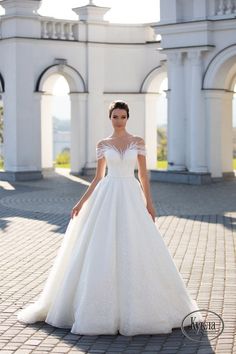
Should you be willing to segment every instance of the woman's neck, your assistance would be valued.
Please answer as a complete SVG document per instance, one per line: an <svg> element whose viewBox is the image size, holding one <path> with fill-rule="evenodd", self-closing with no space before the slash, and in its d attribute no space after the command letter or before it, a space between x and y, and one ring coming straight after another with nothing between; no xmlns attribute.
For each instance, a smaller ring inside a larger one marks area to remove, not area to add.
<svg viewBox="0 0 236 354"><path fill-rule="evenodd" d="M120 131L118 132L113 132L112 136L110 137L119 137L120 138L130 136L130 134L126 131Z"/></svg>

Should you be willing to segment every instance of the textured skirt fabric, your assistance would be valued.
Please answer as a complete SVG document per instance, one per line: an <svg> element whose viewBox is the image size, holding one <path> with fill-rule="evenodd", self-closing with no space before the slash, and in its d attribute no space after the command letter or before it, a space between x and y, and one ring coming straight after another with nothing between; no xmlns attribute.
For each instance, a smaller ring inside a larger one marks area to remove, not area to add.
<svg viewBox="0 0 236 354"><path fill-rule="evenodd" d="M119 333L125 335L171 333L173 328L180 327L183 319L189 313L198 309L196 301L192 299L162 237L157 225L152 219L146 208L144 196L140 183L134 176L120 177L106 175L96 186L91 196L84 204L78 215L71 219L68 225L60 248L58 252L42 292L36 302L19 311L17 316L19 320L25 323L31 323L42 321L60 328L70 328L72 333L92 335L101 334L114 334ZM203 320L199 311L194 314L197 322Z"/></svg>

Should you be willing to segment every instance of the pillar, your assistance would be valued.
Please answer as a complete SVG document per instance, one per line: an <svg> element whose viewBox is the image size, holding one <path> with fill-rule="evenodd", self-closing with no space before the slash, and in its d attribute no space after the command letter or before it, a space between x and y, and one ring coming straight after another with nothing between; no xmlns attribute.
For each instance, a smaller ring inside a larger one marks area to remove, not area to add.
<svg viewBox="0 0 236 354"><path fill-rule="evenodd" d="M15 85L9 86L4 94L4 164L5 170L1 174L1 179L11 181L42 179L41 166L41 123L40 121L41 93L33 93L28 91L27 85L25 86L25 90L19 88L18 84Z"/></svg>
<svg viewBox="0 0 236 354"><path fill-rule="evenodd" d="M84 165L87 160L86 139L87 134L86 133L86 128L87 120L86 122L87 112L87 93L82 93L70 92L71 106L71 141L70 158L71 172L69 173L76 175L82 172Z"/></svg>
<svg viewBox="0 0 236 354"><path fill-rule="evenodd" d="M150 169L156 169L157 167L157 124L158 114L157 107L159 94L149 93L148 92L145 96L145 118L146 116L145 123L145 138L147 154L147 168Z"/></svg>
<svg viewBox="0 0 236 354"><path fill-rule="evenodd" d="M45 169L52 169L53 167L53 132L52 111L52 105L53 95L49 93L45 93L42 95L41 116L41 139L42 161L42 168Z"/></svg>
<svg viewBox="0 0 236 354"><path fill-rule="evenodd" d="M233 172L233 123L232 119L233 111L232 113L233 97L234 93L232 92L224 92L223 98L222 117L222 172L224 173Z"/></svg>
<svg viewBox="0 0 236 354"><path fill-rule="evenodd" d="M232 117L232 108L233 92L228 92L224 90L217 89L211 90L209 89L205 91L207 115L208 119L207 124L207 129L208 133L207 138L207 147L208 167L213 177L221 177L225 174L234 176L232 161L233 156Z"/></svg>
<svg viewBox="0 0 236 354"><path fill-rule="evenodd" d="M190 152L189 165L188 167L189 171L194 172L202 173L207 172L206 149L206 131L205 114L205 110L203 96L201 87L202 85L202 53L199 49L198 51L192 51L188 53L188 60L190 60L190 82L191 80L190 89L190 107L189 126L189 131L185 133L189 134L189 144Z"/></svg>
<svg viewBox="0 0 236 354"><path fill-rule="evenodd" d="M167 53L168 59L168 68L170 80L170 91L168 95L168 162L168 170L173 170L180 171L186 169L185 164L185 118L184 87L184 77L183 54L179 52L177 53Z"/></svg>

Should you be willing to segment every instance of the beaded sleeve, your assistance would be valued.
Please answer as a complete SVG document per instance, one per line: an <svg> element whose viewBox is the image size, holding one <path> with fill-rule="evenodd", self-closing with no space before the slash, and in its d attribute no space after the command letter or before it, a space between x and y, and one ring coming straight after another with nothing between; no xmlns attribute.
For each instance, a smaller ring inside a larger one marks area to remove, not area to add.
<svg viewBox="0 0 236 354"><path fill-rule="evenodd" d="M96 147L96 158L99 159L103 158L104 156L105 147L102 143L98 143Z"/></svg>
<svg viewBox="0 0 236 354"><path fill-rule="evenodd" d="M146 156L147 154L146 150L146 146L145 142L141 137L137 142L137 150L139 155L141 155Z"/></svg>

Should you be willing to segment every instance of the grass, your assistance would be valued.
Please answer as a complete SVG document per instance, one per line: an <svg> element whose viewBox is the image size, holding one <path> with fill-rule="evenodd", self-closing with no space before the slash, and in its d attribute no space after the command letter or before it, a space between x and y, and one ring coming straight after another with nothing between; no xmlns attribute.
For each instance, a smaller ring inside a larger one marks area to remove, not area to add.
<svg viewBox="0 0 236 354"><path fill-rule="evenodd" d="M165 160L159 161L161 160L157 160L157 164L156 165L157 169L167 169L168 165L167 166L167 161Z"/></svg>

